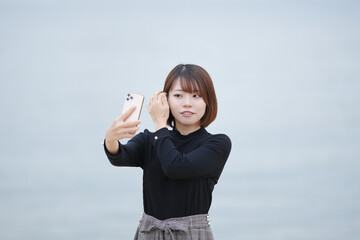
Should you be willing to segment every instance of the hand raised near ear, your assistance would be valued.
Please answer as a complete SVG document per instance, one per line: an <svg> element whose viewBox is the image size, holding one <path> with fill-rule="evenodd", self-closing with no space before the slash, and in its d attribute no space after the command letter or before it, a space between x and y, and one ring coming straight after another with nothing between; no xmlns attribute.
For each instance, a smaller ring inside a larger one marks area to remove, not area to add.
<svg viewBox="0 0 360 240"><path fill-rule="evenodd" d="M155 125L157 131L159 129L167 126L167 120L169 117L169 107L167 98L165 92L157 91L151 98L148 104L147 105L148 111Z"/></svg>

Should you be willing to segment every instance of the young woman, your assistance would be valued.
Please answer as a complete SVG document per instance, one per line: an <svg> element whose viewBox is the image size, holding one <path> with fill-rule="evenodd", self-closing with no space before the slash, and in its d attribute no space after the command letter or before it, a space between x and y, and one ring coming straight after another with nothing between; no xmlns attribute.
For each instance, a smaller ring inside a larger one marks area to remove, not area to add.
<svg viewBox="0 0 360 240"><path fill-rule="evenodd" d="M144 212L135 236L134 240L163 239L201 239L212 240L213 236L210 226L208 214L212 199L212 191L220 176L231 150L231 141L225 134L212 135L204 129L217 117L217 101L212 81L208 73L200 66L189 64L180 64L171 71L166 79L163 91L155 93L150 100L147 107L156 128L156 132L145 131L135 135L141 121L125 122L126 118L133 112L134 108L119 116L113 123L107 131L104 147L108 158L114 166L135 166L143 168L143 198ZM131 138L124 146L117 140ZM168 131L167 125L173 129Z"/></svg>

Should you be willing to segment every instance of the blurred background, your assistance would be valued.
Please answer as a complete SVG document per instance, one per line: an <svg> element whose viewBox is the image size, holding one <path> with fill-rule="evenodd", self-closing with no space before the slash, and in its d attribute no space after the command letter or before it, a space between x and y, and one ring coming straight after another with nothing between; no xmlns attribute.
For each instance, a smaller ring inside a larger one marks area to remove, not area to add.
<svg viewBox="0 0 360 240"><path fill-rule="evenodd" d="M213 133L226 133L232 140L233 148L221 178L213 193L213 202L210 214L215 239L239 240L321 239L357 239L360 234L360 77L360 5L358 1L330 0L254 0L250 1L212 0L154 1L106 0L100 1L52 0L0 0L0 135L0 239L87 239L132 239L142 212L142 169L113 167L106 158L101 143L108 127L121 112L124 97L128 90L145 95L145 104L155 91L161 90L167 74L179 63L193 63L204 67L213 78L219 104L218 118L207 130ZM142 123L140 131L155 129L145 107L141 114Z"/></svg>

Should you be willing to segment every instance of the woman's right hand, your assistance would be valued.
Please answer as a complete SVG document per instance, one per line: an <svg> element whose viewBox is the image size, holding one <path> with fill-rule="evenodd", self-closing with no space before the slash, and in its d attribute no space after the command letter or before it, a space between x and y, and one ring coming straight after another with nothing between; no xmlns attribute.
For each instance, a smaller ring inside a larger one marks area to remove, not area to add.
<svg viewBox="0 0 360 240"><path fill-rule="evenodd" d="M136 107L134 106L127 111L116 118L110 127L106 132L105 139L106 137L105 145L106 143L106 147L109 152L114 154L118 152L119 148L118 140L120 140L126 138L130 138L134 137L139 128L138 126L141 122L140 120L128 122L126 122L126 119L135 111Z"/></svg>

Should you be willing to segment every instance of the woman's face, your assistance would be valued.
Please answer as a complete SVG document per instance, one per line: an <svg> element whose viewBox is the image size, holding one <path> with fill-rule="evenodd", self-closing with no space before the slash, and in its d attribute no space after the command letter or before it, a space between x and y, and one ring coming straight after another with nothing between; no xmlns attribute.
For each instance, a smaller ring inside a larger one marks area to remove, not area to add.
<svg viewBox="0 0 360 240"><path fill-rule="evenodd" d="M206 108L206 104L201 95L199 95L199 91L195 91L191 93L184 92L181 87L180 81L178 78L173 84L169 92L168 99L170 110L175 119L176 129L180 131L184 130L187 132L191 132L197 130L200 126L200 119L204 116Z"/></svg>

